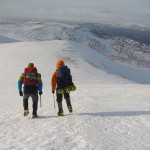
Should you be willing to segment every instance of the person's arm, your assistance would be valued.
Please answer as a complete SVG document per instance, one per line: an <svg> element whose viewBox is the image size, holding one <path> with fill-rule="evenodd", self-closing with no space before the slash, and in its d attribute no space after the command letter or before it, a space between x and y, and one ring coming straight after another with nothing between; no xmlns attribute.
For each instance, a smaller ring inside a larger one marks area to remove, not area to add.
<svg viewBox="0 0 150 150"><path fill-rule="evenodd" d="M24 74L20 74L22 75L19 77L18 83L18 87L19 95L22 96L23 96L22 87L24 76Z"/></svg>
<svg viewBox="0 0 150 150"><path fill-rule="evenodd" d="M38 84L38 91L41 92L42 92L43 86L42 82L41 82L39 83Z"/></svg>
<svg viewBox="0 0 150 150"><path fill-rule="evenodd" d="M41 74L38 73L37 75L37 79L38 85L37 83L39 94L42 95L43 91L42 93L43 85L41 77Z"/></svg>
<svg viewBox="0 0 150 150"><path fill-rule="evenodd" d="M58 73L59 72L55 71L52 76L51 83L52 89L52 93L54 93L56 88L57 81L58 77Z"/></svg>

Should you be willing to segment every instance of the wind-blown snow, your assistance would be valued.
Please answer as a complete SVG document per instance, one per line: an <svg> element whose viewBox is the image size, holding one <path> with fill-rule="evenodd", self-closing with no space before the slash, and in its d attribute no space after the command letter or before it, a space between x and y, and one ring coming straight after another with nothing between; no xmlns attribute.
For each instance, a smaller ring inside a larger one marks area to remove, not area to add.
<svg viewBox="0 0 150 150"><path fill-rule="evenodd" d="M0 68L1 72L0 85L1 90L0 95L1 99L0 104L0 149L6 150L11 149L19 150L23 149L34 150L32 149L57 150L130 150L150 150L150 94L149 90L150 76L150 71L135 68L121 64L111 60L107 57L103 55L98 51L92 49L82 42L68 41L63 37L66 35L61 35L65 40L54 40L49 41L41 40L36 41L35 39L32 41L0 44ZM22 97L20 97L17 88L17 82L20 75L29 62L33 62L42 76L43 84L42 107L39 106L38 111L39 118L35 119L31 119L32 109L32 102L30 98L29 102L30 114L28 118L24 118L23 114ZM71 93L71 99L73 107L73 114L69 114L66 105L65 100L63 100L63 104L65 117L57 117L57 108L54 110L54 105L53 96L51 92L51 78L52 74L55 70L55 62L59 59L63 59L71 70L74 82L77 87L76 91ZM8 36L18 40L18 35ZM25 37L21 36L20 41ZM109 43L105 44L110 47ZM15 30L13 26L11 30ZM36 35L37 31L33 33ZM5 36L7 36L5 30ZM40 35L44 37L44 34Z"/></svg>

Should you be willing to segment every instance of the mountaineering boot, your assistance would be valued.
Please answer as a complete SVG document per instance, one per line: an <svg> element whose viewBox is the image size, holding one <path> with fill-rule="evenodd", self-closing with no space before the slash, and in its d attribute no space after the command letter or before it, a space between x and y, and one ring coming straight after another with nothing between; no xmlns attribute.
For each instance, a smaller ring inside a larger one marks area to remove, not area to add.
<svg viewBox="0 0 150 150"><path fill-rule="evenodd" d="M65 113L61 112L56 113L59 115L57 116L64 116L64 114Z"/></svg>
<svg viewBox="0 0 150 150"><path fill-rule="evenodd" d="M24 110L24 116L28 116L29 112L29 109L25 109L27 110Z"/></svg>
<svg viewBox="0 0 150 150"><path fill-rule="evenodd" d="M65 100L66 98L67 107L70 113L72 113L73 112L71 103L70 98L71 97L66 97ZM65 95L68 96L70 95Z"/></svg>
<svg viewBox="0 0 150 150"><path fill-rule="evenodd" d="M59 111L57 114L59 115L57 116L64 116L62 105L62 103L58 103L58 107Z"/></svg>
<svg viewBox="0 0 150 150"><path fill-rule="evenodd" d="M32 114L32 118L34 119L38 117L37 114Z"/></svg>
<svg viewBox="0 0 150 150"><path fill-rule="evenodd" d="M67 106L70 113L72 113L73 112L71 104L68 104Z"/></svg>

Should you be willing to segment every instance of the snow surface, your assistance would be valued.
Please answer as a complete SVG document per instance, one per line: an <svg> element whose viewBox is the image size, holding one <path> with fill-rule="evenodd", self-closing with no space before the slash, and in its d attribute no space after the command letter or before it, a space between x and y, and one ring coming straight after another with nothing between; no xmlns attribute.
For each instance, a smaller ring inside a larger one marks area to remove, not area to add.
<svg viewBox="0 0 150 150"><path fill-rule="evenodd" d="M22 149L33 150L33 149L40 150L42 149L47 150L150 150L150 94L149 89L150 75L149 71L144 71L140 69L135 69L128 66L124 66L110 60L96 51L94 51L81 43L72 42L63 40L53 40L51 41L40 41L11 43L0 44L0 68L1 72L0 85L1 92L0 95L1 99L0 104L0 149L4 150L13 149L18 150ZM29 62L33 62L42 76L44 87L43 86L42 105L43 106L38 108L39 119L31 119L32 109L32 100L29 101L30 116L26 118L23 117L22 97L19 96L17 88L17 82L20 75ZM76 91L71 93L71 99L74 112L73 114L69 114L66 105L65 100L63 100L63 104L65 117L57 117L57 108L54 109L53 97L51 93L51 78L52 74L55 70L55 61L62 58L71 69L74 83L77 87ZM113 74L114 70L118 75Z"/></svg>

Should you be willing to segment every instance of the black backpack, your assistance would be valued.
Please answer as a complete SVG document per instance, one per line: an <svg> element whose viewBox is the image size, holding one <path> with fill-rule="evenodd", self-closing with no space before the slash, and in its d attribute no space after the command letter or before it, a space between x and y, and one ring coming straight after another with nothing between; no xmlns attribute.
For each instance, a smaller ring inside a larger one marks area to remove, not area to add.
<svg viewBox="0 0 150 150"><path fill-rule="evenodd" d="M57 88L60 89L68 87L73 85L72 78L70 71L70 69L66 66L62 66L58 68L58 75Z"/></svg>

